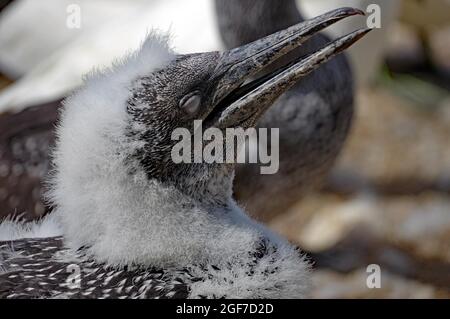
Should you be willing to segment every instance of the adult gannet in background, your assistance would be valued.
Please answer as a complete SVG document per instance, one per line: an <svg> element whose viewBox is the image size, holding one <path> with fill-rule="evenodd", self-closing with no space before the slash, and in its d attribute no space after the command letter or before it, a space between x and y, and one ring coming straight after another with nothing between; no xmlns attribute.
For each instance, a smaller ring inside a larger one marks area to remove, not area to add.
<svg viewBox="0 0 450 319"><path fill-rule="evenodd" d="M263 77L253 77L265 67L298 47L314 34L337 21L362 12L351 8L342 8L283 30L249 44L223 53L215 52L184 55L177 55L170 50L165 37L149 36L140 50L112 68L91 74L83 87L66 100L57 133L58 139L54 157L55 168L50 196L55 206L54 216L62 225L63 237L21 239L10 242L0 242L3 261L0 277L0 298L32 297L47 298L143 298L204 297L281 298L304 297L307 285L307 264L296 248L251 219L232 200L233 164L175 164L171 158L171 148L178 142L171 139L174 129L182 127L194 133L193 120L202 119L204 128L251 127L276 98L308 73L348 47L370 30L364 29L353 32L294 62L269 72ZM69 267L78 267L80 284L70 281Z"/></svg>

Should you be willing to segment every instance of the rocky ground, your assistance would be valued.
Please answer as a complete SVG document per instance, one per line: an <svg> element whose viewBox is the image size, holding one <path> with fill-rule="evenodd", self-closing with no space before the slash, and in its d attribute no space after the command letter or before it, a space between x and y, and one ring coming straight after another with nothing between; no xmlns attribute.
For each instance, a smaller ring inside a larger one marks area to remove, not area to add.
<svg viewBox="0 0 450 319"><path fill-rule="evenodd" d="M303 199L286 214L270 222L272 227L317 256L318 266L313 275L314 292L312 297L325 298L450 298L450 114L450 108L445 103L431 111L413 105L402 97L397 96L384 86L361 91L358 98L358 111L352 133L345 149L324 189ZM381 268L381 289L369 289L366 285L367 274L366 267L370 264L378 264Z"/></svg>

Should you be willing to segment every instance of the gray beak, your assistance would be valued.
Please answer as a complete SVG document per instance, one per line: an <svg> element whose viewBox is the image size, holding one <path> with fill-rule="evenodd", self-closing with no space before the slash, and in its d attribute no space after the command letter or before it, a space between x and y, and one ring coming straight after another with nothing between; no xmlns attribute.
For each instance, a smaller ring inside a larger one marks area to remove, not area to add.
<svg viewBox="0 0 450 319"><path fill-rule="evenodd" d="M213 126L221 128L241 126L248 127L255 125L257 120L273 103L277 98L291 87L300 79L336 55L340 53L364 36L371 29L361 29L336 40L309 56L300 58L281 68L258 79L248 82L253 76L278 59L298 47L312 36L329 26L347 17L355 15L364 15L362 11L351 8L341 8L298 24L243 46L224 52L221 56L212 80L218 83L212 101L213 108L206 120L208 126Z"/></svg>

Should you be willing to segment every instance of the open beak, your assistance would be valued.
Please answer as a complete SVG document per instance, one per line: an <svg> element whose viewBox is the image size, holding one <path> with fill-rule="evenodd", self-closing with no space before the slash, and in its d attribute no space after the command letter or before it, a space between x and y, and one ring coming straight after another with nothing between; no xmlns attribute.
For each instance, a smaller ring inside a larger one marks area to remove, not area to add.
<svg viewBox="0 0 450 319"><path fill-rule="evenodd" d="M371 29L361 29L338 39L312 54L298 59L260 78L253 80L252 77L260 72L273 62L286 55L323 29L347 17L355 15L364 15L362 11L351 8L341 8L298 24L243 46L224 52L221 56L214 74L213 79L217 84L213 99L213 108L205 121L211 126L222 128L239 126L244 127L254 126L257 120L273 103L277 98L291 87L300 79L331 58L343 51L365 35Z"/></svg>

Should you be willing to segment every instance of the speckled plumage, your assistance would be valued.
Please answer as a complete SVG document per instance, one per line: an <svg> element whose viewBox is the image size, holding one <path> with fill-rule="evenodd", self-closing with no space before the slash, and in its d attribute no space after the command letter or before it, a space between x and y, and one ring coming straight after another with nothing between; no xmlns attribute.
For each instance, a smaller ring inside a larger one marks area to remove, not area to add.
<svg viewBox="0 0 450 319"><path fill-rule="evenodd" d="M73 251L64 246L63 237L52 237L50 238L32 238L9 241L0 241L0 299L40 298L77 299L154 299L207 298L203 295L190 295L190 284L204 280L204 278L192 275L189 269L165 268L165 269L134 267L126 267L117 268L97 263L84 255L83 250ZM266 242L262 241L252 259L252 263L256 265L259 259L267 253L268 249ZM217 266L212 265L204 266L200 265L207 275L208 268L218 270ZM217 295L213 298L226 298L226 295ZM252 265L249 265L249 277L251 277Z"/></svg>
<svg viewBox="0 0 450 319"><path fill-rule="evenodd" d="M126 268L116 269L102 265L83 257L82 250L74 253L65 248L61 237L38 239L24 239L8 242L0 242L4 270L0 272L0 298L90 298L132 298L186 298L188 294L188 283L193 280L187 271L179 270L138 269L130 270ZM74 276L73 269L79 269L80 278Z"/></svg>

